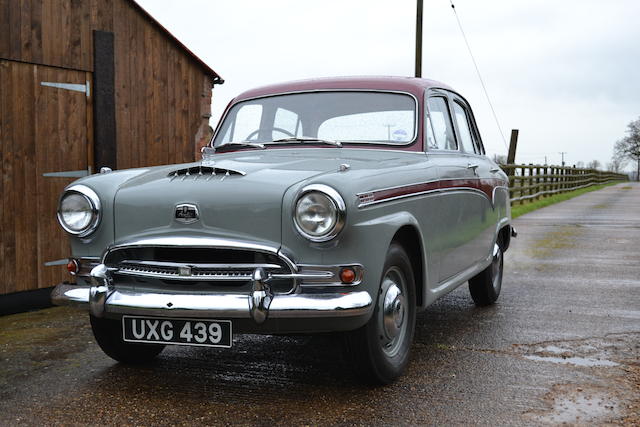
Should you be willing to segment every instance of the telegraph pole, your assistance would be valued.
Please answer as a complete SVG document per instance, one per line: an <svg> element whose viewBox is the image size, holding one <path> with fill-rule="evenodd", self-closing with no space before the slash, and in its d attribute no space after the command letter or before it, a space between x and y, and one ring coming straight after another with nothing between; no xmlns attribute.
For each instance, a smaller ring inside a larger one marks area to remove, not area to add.
<svg viewBox="0 0 640 427"><path fill-rule="evenodd" d="M565 166L564 155L568 153L566 152L559 152L560 155L561 153L562 159L562 164L563 168Z"/></svg>
<svg viewBox="0 0 640 427"><path fill-rule="evenodd" d="M416 28L415 59L415 77L422 77L422 34L423 12L423 0L417 0Z"/></svg>

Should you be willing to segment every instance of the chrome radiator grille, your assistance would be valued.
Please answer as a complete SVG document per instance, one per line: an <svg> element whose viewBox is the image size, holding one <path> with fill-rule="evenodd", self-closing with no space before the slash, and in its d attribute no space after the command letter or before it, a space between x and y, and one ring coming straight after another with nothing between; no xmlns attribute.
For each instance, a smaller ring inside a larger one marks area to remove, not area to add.
<svg viewBox="0 0 640 427"><path fill-rule="evenodd" d="M266 271L280 271L282 266L268 263L258 264L196 264L149 261L129 260L124 260L118 264L118 273L129 275L162 278L181 280L204 280L202 281L214 280L247 281L251 279L253 271L257 268L262 268Z"/></svg>
<svg viewBox="0 0 640 427"><path fill-rule="evenodd" d="M105 264L118 276L139 282L156 283L160 286L171 285L190 285L234 287L240 289L250 289L252 274L256 268L263 268L267 274L287 274L294 273L285 261L281 259L275 254L249 250L213 248L152 247L136 247L113 250L105 258ZM274 278L271 282L276 292L288 292L296 286L293 278Z"/></svg>

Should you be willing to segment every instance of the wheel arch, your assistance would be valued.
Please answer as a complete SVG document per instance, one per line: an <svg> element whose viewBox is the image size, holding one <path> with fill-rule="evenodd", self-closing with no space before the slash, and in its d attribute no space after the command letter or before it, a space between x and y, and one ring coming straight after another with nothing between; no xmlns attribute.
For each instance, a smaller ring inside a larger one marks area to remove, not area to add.
<svg viewBox="0 0 640 427"><path fill-rule="evenodd" d="M425 303L425 277L424 246L417 225L413 224L404 224L395 233L392 239L392 243L395 242L401 245L405 250L411 261L414 277L416 297L416 307L423 308Z"/></svg>
<svg viewBox="0 0 640 427"><path fill-rule="evenodd" d="M499 229L496 242L501 248L503 253L506 252L510 245L511 235L511 228L510 224L505 224Z"/></svg>

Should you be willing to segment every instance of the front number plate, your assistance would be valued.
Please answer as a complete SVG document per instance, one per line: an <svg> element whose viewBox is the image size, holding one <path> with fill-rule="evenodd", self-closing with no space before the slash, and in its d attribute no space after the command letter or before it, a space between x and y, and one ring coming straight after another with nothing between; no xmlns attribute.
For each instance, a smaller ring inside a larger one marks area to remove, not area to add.
<svg viewBox="0 0 640 427"><path fill-rule="evenodd" d="M123 340L127 342L159 343L179 345L217 347L231 348L232 344L232 325L230 320L214 320L167 318L156 318L133 316L123 316Z"/></svg>

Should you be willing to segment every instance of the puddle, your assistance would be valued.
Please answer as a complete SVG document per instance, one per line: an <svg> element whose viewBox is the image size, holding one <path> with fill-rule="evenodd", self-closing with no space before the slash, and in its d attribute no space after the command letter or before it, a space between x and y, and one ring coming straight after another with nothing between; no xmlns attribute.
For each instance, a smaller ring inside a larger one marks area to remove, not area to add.
<svg viewBox="0 0 640 427"><path fill-rule="evenodd" d="M577 366L588 367L612 367L619 366L619 364L615 362L607 360L595 359L576 357L561 357L545 356L529 355L525 355L524 358L535 361L539 361L548 362L559 364L568 364ZM564 352L564 350L560 352Z"/></svg>
<svg viewBox="0 0 640 427"><path fill-rule="evenodd" d="M573 396L563 396L554 398L553 408L550 412L543 415L538 418L539 421L551 423L575 423L582 424L605 420L616 415L619 411L619 403L612 399L612 397L605 394L592 394L580 393Z"/></svg>
<svg viewBox="0 0 640 427"><path fill-rule="evenodd" d="M541 348L540 351L552 353L557 354L561 354L566 353L571 351L568 349L558 347L553 345L549 345L549 346Z"/></svg>

